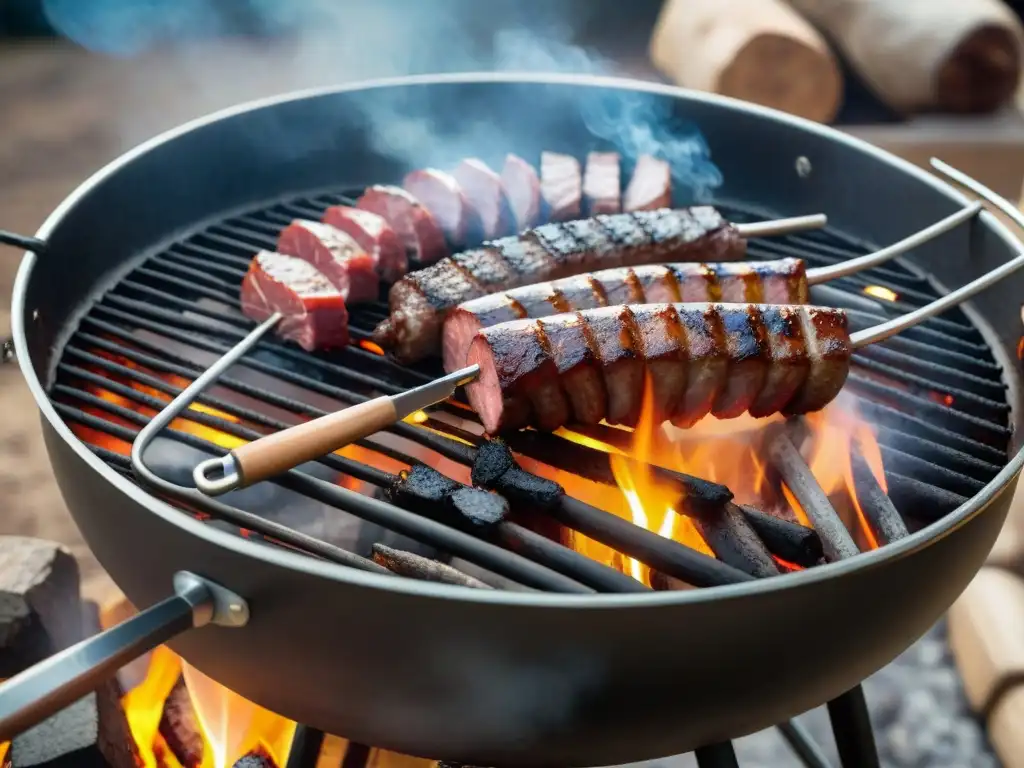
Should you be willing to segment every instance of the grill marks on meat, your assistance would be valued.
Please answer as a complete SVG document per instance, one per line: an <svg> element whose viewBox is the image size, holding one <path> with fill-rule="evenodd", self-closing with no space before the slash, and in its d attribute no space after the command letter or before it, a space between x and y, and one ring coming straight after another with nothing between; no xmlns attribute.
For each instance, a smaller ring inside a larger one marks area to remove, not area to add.
<svg viewBox="0 0 1024 768"><path fill-rule="evenodd" d="M621 186L620 159L618 153L604 152L590 152L587 157L582 186L582 191L589 215L617 213L621 211Z"/></svg>
<svg viewBox="0 0 1024 768"><path fill-rule="evenodd" d="M377 300L379 280L371 257L347 234L329 225L314 221L299 219L284 228L279 236L277 247L279 253L300 258L315 267L335 286L346 302L353 303Z"/></svg>
<svg viewBox="0 0 1024 768"><path fill-rule="evenodd" d="M535 319L518 319L480 330L471 341L467 363L481 365L480 378L467 387L467 395L488 433L534 426L548 431L572 423L592 424L601 420L635 427L642 403L645 377L649 377L656 419L669 419L678 426L690 426L711 411L720 418L732 418L747 412L761 416L777 412L796 414L821 409L838 394L846 380L851 350L843 311L816 307L745 304L663 303L599 308Z"/></svg>
<svg viewBox="0 0 1024 768"><path fill-rule="evenodd" d="M403 245L394 231L383 217L375 213L348 206L328 206L322 217L323 222L349 235L369 255L380 278L393 284L408 272L408 259Z"/></svg>
<svg viewBox="0 0 1024 768"><path fill-rule="evenodd" d="M501 182L506 194L515 221L516 231L522 231L535 225L541 216L541 184L539 176L533 165L513 154L507 154L501 173Z"/></svg>
<svg viewBox="0 0 1024 768"><path fill-rule="evenodd" d="M273 252L261 251L253 259L241 287L241 307L244 315L260 323L277 311L284 316L274 328L277 334L296 343L307 351L343 347L349 343L348 316L344 299L338 290L325 276L309 263L301 259Z"/></svg>
<svg viewBox="0 0 1024 768"><path fill-rule="evenodd" d="M427 208L405 190L394 186L376 185L368 188L356 203L356 207L375 213L384 218L403 244L412 262L417 265L430 264L447 255L447 247L444 234Z"/></svg>
<svg viewBox="0 0 1024 768"><path fill-rule="evenodd" d="M460 304L488 293L579 274L596 268L648 264L673 259L734 261L745 255L745 243L736 229L711 207L697 207L689 209L648 211L632 214L598 215L594 219L542 225L515 237L501 238L480 248L451 257L407 277L392 287L389 300L391 314L375 331L374 340L406 364L440 352L440 328L446 314ZM624 283L602 284L606 305L642 299L643 293L631 278ZM457 285L450 280L453 266L464 276ZM411 294L434 294L435 300L410 299ZM434 282L444 283L444 290L435 289ZM443 294L444 302L435 298Z"/></svg>
<svg viewBox="0 0 1024 768"><path fill-rule="evenodd" d="M444 323L442 342L442 354L446 370L453 371L464 366L470 342L479 329L514 319L547 317L560 313L620 304L642 304L688 302L735 302L739 303L806 304L809 299L805 264L801 259L785 258L773 261L702 264L698 263L676 263L609 269L547 282L532 284L465 302L450 312Z"/></svg>
<svg viewBox="0 0 1024 768"><path fill-rule="evenodd" d="M479 223L475 209L471 205L458 181L451 174L435 169L414 170L403 179L403 187L411 195L423 204L450 240L455 243L464 243L470 232L479 229Z"/></svg>
<svg viewBox="0 0 1024 768"><path fill-rule="evenodd" d="M544 151L541 155L541 169L540 174L542 204L550 221L564 221L579 218L581 214L582 178L580 163L576 158L569 155Z"/></svg>
<svg viewBox="0 0 1024 768"><path fill-rule="evenodd" d="M504 235L512 231L514 227L513 215L500 176L479 159L471 158L462 161L455 169L452 175L462 189L479 222L483 240L489 240Z"/></svg>
<svg viewBox="0 0 1024 768"><path fill-rule="evenodd" d="M639 155L633 174L624 195L623 207L625 211L654 210L669 207L672 199L671 168L668 162L649 155Z"/></svg>

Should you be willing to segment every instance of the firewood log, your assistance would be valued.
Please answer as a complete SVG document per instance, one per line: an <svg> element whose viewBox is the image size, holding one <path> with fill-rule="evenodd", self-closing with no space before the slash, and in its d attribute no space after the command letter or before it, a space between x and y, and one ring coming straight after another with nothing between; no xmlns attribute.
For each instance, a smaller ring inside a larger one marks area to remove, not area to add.
<svg viewBox="0 0 1024 768"><path fill-rule="evenodd" d="M1014 96L1020 77L1023 33L1019 19L1001 0L789 0L792 5L834 40L845 57L881 99L897 111L906 113L934 110L962 113L987 112L995 109Z"/></svg>
<svg viewBox="0 0 1024 768"><path fill-rule="evenodd" d="M802 18L781 0L666 0L650 40L650 55L655 66L670 79L682 86L738 98L823 122L831 121L839 108L842 92L842 78L836 61L824 39Z"/></svg>
<svg viewBox="0 0 1024 768"><path fill-rule="evenodd" d="M202 762L204 751L204 739L183 675L178 680L164 704L164 708L159 726L159 731L169 748L183 768L198 768Z"/></svg>

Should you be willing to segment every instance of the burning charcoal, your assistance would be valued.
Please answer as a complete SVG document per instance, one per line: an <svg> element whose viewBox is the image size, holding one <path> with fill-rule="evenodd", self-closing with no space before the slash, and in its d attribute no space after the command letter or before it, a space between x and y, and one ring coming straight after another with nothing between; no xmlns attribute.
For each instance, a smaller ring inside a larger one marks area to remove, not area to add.
<svg viewBox="0 0 1024 768"><path fill-rule="evenodd" d="M434 511L444 503L447 496L458 487L459 483L424 465L418 464L401 473L390 489L392 500L396 503L403 503L413 507L427 507Z"/></svg>
<svg viewBox="0 0 1024 768"><path fill-rule="evenodd" d="M883 544L898 540L908 535L907 527L890 499L881 488L860 450L856 449L851 452L851 466L855 492L864 518L877 542Z"/></svg>
<svg viewBox="0 0 1024 768"><path fill-rule="evenodd" d="M784 561L805 567L811 567L818 564L823 559L823 550L820 538L813 529L766 513L752 507L740 505L740 509L750 525L765 544L770 552Z"/></svg>
<svg viewBox="0 0 1024 768"><path fill-rule="evenodd" d="M139 756L120 702L120 690L115 681L110 680L97 691L86 696L47 720L15 737L11 742L6 763L11 768L80 768L84 766L99 768L136 768Z"/></svg>
<svg viewBox="0 0 1024 768"><path fill-rule="evenodd" d="M170 751L184 768L198 768L202 762L204 751L204 740L184 678L180 676L166 700L159 726L159 732L164 739Z"/></svg>
<svg viewBox="0 0 1024 768"><path fill-rule="evenodd" d="M763 578L779 574L779 570L765 545L752 528L736 505L729 504L710 511L691 511L688 516L715 554L718 559L755 577Z"/></svg>
<svg viewBox="0 0 1024 768"><path fill-rule="evenodd" d="M4 535L0 540L0 678L8 678L82 639L82 616L80 604L79 572L76 560L63 546L46 540Z"/></svg>
<svg viewBox="0 0 1024 768"><path fill-rule="evenodd" d="M942 518L968 500L957 494L887 470L885 474L889 497L895 506L905 517L912 517L929 523Z"/></svg>
<svg viewBox="0 0 1024 768"><path fill-rule="evenodd" d="M563 488L555 482L535 475L525 471L518 467L513 467L498 479L491 490L501 494L517 505L525 506L537 510L549 509L559 505L565 493Z"/></svg>
<svg viewBox="0 0 1024 768"><path fill-rule="evenodd" d="M475 526L484 527L495 525L501 522L508 516L509 510L508 502L501 496L484 490L463 486L452 492L447 499L448 506L460 515L461 519Z"/></svg>
<svg viewBox="0 0 1024 768"><path fill-rule="evenodd" d="M261 749L248 753L239 759L234 763L232 768L277 768L276 762L271 756Z"/></svg>
<svg viewBox="0 0 1024 768"><path fill-rule="evenodd" d="M379 564L399 575L426 581L431 581L474 588L490 589L487 584L452 567L437 561L375 543L373 547L373 559Z"/></svg>
<svg viewBox="0 0 1024 768"><path fill-rule="evenodd" d="M485 441L479 448L472 470L472 480L474 485L497 492L516 504L528 505L533 508L548 509L558 504L564 494L564 490L555 482L536 476L521 469L516 462L505 442L500 440Z"/></svg>
<svg viewBox="0 0 1024 768"><path fill-rule="evenodd" d="M489 488L499 480L503 474L515 467L516 463L510 450L503 440L486 440L479 447L473 464L471 478L474 485L483 488Z"/></svg>
<svg viewBox="0 0 1024 768"><path fill-rule="evenodd" d="M474 529L491 526L501 522L508 514L508 504L505 499L485 491L465 486L424 465L416 465L401 474L390 490L391 498L395 503L434 519L442 519L445 523L464 528Z"/></svg>

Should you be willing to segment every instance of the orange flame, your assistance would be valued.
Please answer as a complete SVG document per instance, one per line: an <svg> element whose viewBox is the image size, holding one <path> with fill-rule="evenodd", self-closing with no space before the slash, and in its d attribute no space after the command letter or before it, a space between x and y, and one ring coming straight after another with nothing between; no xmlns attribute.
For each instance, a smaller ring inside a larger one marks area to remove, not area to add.
<svg viewBox="0 0 1024 768"><path fill-rule="evenodd" d="M377 344L369 340L363 340L358 341L358 346L377 355L384 356L385 354L384 350Z"/></svg>
<svg viewBox="0 0 1024 768"><path fill-rule="evenodd" d="M162 646L152 652L146 678L124 696L122 701L131 733L138 746L143 768L167 768L169 759L174 759L162 744L159 728L165 702L181 673L181 665L179 657L167 648Z"/></svg>
<svg viewBox="0 0 1024 768"><path fill-rule="evenodd" d="M863 291L866 294L879 299L892 302L898 300L899 294L886 287L875 285L871 285L864 288Z"/></svg>
<svg viewBox="0 0 1024 768"><path fill-rule="evenodd" d="M184 662L182 668L195 712L209 747L204 753L202 768L230 768L238 758L254 750L264 750L279 766L287 756L295 730L295 723L260 707L226 688Z"/></svg>

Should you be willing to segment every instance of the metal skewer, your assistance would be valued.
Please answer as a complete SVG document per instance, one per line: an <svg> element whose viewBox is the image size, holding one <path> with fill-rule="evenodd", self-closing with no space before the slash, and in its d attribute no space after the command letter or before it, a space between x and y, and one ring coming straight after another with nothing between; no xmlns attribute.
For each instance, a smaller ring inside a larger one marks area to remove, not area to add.
<svg viewBox="0 0 1024 768"><path fill-rule="evenodd" d="M849 275L883 263L926 243L976 216L985 207L980 203L974 203L897 242L878 251L832 265L807 270L807 285L816 285Z"/></svg>
<svg viewBox="0 0 1024 768"><path fill-rule="evenodd" d="M998 209L1018 225L1024 229L1024 214L1009 201L986 186L961 171L934 157L929 161L934 169L977 195Z"/></svg>
<svg viewBox="0 0 1024 768"><path fill-rule="evenodd" d="M1024 267L1024 253L962 287L926 305L904 315L870 328L851 334L850 339L851 346L856 349L887 339L928 319L960 304L976 294L990 287L1009 275Z"/></svg>
<svg viewBox="0 0 1024 768"><path fill-rule="evenodd" d="M827 217L824 213L801 216L761 222L738 224L734 225L740 236L746 239L761 237L777 236L814 229L819 229L827 226Z"/></svg>
<svg viewBox="0 0 1024 768"><path fill-rule="evenodd" d="M414 413L448 398L460 387L476 379L480 371L479 365L471 365L399 394L382 396L260 438L230 451L227 455L203 461L194 468L193 479L197 488L208 496L214 496L276 476L301 464L332 452L377 432Z"/></svg>

